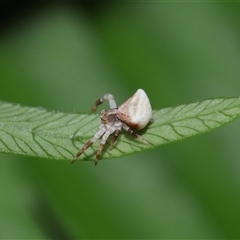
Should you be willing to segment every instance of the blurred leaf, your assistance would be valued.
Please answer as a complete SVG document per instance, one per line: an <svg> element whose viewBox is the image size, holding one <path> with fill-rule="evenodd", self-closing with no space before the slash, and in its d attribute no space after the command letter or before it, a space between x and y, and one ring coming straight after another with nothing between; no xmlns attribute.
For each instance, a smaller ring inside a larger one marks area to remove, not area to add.
<svg viewBox="0 0 240 240"><path fill-rule="evenodd" d="M0 111L1 115L0 120L0 140L0 151L2 152L41 157L56 159L71 159L77 152L94 134L97 130L100 121L98 115L94 114L93 115L72 113L52 112L39 108L33 108L2 102L0 104ZM201 133L207 132L231 121L239 115L240 111L240 98L217 98L194 103L177 106L154 111L154 122L144 132L144 137L149 144L143 144L143 143L131 138L127 135L121 138L112 151L106 151L103 158L111 158L125 156L146 149L150 149L168 143L186 138ZM94 159L94 153L97 147L96 143L92 150L84 152L85 156L80 159Z"/></svg>

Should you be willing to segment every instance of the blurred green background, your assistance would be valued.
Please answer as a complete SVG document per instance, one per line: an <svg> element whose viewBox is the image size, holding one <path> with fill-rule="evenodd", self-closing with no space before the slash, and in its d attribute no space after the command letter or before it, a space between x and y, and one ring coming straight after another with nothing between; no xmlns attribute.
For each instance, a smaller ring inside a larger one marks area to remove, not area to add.
<svg viewBox="0 0 240 240"><path fill-rule="evenodd" d="M40 106L48 109L69 112L89 112L94 102L108 91L114 95L119 105L139 88L143 88L147 93L151 101L153 110L216 97L240 96L240 3L188 2L118 2L100 1L95 3L84 1L16 1L0 1L0 99L29 106ZM68 161L59 161L0 154L0 238L35 238L64 239L79 238L83 239L104 238L134 239L154 238L240 238L240 150L239 146L240 130L240 121L236 120L232 123L208 134L199 136L127 157L102 161L95 168L93 162L80 161L73 165ZM102 108L109 108L107 103Z"/></svg>

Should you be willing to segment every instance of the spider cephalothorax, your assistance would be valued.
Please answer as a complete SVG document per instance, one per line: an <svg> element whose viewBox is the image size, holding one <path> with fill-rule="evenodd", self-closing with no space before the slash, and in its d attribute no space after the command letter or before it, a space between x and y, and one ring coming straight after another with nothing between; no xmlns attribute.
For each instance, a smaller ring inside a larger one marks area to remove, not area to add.
<svg viewBox="0 0 240 240"><path fill-rule="evenodd" d="M102 110L100 116L101 120L103 124L108 124L113 125L118 124L116 123L120 121L119 120L117 116L118 109L111 109L109 110Z"/></svg>
<svg viewBox="0 0 240 240"><path fill-rule="evenodd" d="M98 106L105 101L109 100L110 110L102 110L100 116L102 124L99 126L99 130L97 132L83 147L76 155L72 162L73 164L77 159L77 158L99 138L102 137L101 142L96 155L95 165L97 164L104 146L110 134L114 133L111 143L111 147L115 143L120 133L122 128L144 142L147 143L143 138L131 129L135 129L139 130L143 128L151 121L153 121L151 104L144 90L138 89L136 93L130 98L125 102L117 108L117 106L113 96L110 94L105 94L101 99L97 100L92 109L92 112L95 112Z"/></svg>

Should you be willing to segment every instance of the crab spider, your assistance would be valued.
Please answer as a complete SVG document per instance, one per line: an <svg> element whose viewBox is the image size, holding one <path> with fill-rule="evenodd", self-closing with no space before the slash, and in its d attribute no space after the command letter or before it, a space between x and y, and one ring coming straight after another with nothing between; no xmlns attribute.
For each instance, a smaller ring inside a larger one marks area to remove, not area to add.
<svg viewBox="0 0 240 240"><path fill-rule="evenodd" d="M139 130L144 128L150 121L153 121L152 110L150 102L144 90L138 89L134 95L121 105L118 108L112 94L106 94L101 98L96 101L92 109L92 113L96 111L97 107L105 101L109 101L110 110L102 110L100 114L101 122L103 123L99 126L99 130L95 134L79 151L76 155L72 161L73 164L81 154L86 150L95 142L101 137L102 137L96 156L95 165L96 166L100 157L105 144L109 136L114 133L114 135L111 141L111 148L117 140L122 128L126 131L130 133L135 137L146 143L143 137L136 133L133 129Z"/></svg>

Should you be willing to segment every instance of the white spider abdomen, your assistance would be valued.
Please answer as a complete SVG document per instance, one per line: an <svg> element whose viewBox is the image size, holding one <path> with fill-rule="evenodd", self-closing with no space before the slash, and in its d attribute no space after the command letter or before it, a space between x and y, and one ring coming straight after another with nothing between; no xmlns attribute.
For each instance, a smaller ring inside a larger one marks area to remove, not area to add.
<svg viewBox="0 0 240 240"><path fill-rule="evenodd" d="M117 117L123 122L130 127L139 130L145 127L149 122L153 120L152 115L152 110L150 102L144 90L140 89L138 89L134 95L125 102L118 108Z"/></svg>

